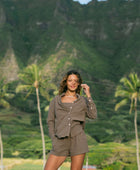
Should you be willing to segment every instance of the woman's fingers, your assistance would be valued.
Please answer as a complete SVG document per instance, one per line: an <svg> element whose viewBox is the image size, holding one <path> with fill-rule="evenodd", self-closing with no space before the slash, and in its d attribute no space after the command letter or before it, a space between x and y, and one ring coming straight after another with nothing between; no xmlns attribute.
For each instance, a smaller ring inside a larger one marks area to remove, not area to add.
<svg viewBox="0 0 140 170"><path fill-rule="evenodd" d="M86 93L87 97L88 97L92 96L90 94L90 87L86 84L81 84L82 88L83 88L85 93Z"/></svg>

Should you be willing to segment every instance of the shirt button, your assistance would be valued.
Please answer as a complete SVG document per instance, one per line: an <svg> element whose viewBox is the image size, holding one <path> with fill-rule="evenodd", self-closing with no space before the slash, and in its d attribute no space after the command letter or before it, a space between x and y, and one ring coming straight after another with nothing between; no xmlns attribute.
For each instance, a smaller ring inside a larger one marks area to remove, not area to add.
<svg viewBox="0 0 140 170"><path fill-rule="evenodd" d="M89 99L89 103L91 100L92 99Z"/></svg>
<svg viewBox="0 0 140 170"><path fill-rule="evenodd" d="M92 111L92 106L91 109Z"/></svg>
<svg viewBox="0 0 140 170"><path fill-rule="evenodd" d="M72 106L69 108L72 109Z"/></svg>
<svg viewBox="0 0 140 170"><path fill-rule="evenodd" d="M70 120L70 118L67 119Z"/></svg>
<svg viewBox="0 0 140 170"><path fill-rule="evenodd" d="M71 125L69 122L69 127Z"/></svg>

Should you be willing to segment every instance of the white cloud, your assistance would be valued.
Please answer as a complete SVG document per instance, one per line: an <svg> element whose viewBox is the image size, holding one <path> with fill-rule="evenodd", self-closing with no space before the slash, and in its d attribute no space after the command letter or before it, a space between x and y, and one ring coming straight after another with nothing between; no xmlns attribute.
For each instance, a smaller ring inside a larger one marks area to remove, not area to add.
<svg viewBox="0 0 140 170"><path fill-rule="evenodd" d="M74 0L72 1L77 1L81 4L86 4L90 2L91 1L93 0ZM107 1L105 0L97 0L100 1Z"/></svg>
<svg viewBox="0 0 140 170"><path fill-rule="evenodd" d="M73 1L77 1L81 4L86 4L90 2L92 0L75 0Z"/></svg>

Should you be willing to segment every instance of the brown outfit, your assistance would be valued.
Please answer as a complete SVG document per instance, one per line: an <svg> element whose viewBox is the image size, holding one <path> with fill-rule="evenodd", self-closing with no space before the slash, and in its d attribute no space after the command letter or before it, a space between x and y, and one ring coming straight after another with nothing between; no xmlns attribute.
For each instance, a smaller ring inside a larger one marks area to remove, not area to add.
<svg viewBox="0 0 140 170"><path fill-rule="evenodd" d="M62 103L61 101L61 97L66 94L64 93L61 95L56 96L52 101L51 101L49 109L48 117L47 121L49 130L49 134L52 140L52 143L53 147L51 153L58 156L66 156L70 155L72 156L74 155L88 152L88 148L86 136L84 132L85 117L86 118L87 117L91 119L95 119L97 116L97 112L96 107L92 99L93 98L86 98L77 94L77 100L76 100L72 103Z"/></svg>

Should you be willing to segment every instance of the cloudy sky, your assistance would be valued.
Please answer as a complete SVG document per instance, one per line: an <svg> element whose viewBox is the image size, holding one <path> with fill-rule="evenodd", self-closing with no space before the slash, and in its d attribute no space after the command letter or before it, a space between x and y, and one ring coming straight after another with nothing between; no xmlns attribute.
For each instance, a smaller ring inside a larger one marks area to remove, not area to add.
<svg viewBox="0 0 140 170"><path fill-rule="evenodd" d="M82 4L86 4L92 0L75 0L73 1L78 1ZM103 0L99 0L97 1L101 1Z"/></svg>

